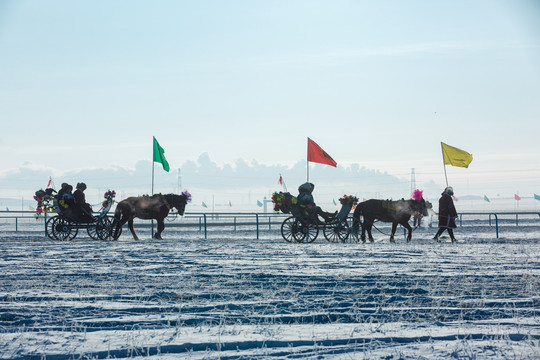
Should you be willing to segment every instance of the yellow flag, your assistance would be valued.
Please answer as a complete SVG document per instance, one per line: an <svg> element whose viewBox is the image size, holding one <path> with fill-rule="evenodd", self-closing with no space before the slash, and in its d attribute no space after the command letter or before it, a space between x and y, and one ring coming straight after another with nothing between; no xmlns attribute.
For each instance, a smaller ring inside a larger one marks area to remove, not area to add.
<svg viewBox="0 0 540 360"><path fill-rule="evenodd" d="M453 147L441 142L443 157L443 161L446 166L446 164L458 167L462 167L467 168L472 161L473 160L473 156L467 152L463 150Z"/></svg>

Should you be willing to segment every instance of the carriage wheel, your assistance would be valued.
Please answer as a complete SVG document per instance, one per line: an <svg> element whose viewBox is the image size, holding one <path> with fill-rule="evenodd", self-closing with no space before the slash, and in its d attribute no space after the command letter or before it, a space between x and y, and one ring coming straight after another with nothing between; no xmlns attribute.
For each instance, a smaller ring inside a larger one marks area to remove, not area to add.
<svg viewBox="0 0 540 360"><path fill-rule="evenodd" d="M58 240L64 241L68 241L73 240L76 236L78 232L78 228L77 228L76 224L64 218L58 217L53 226L53 237Z"/></svg>
<svg viewBox="0 0 540 360"><path fill-rule="evenodd" d="M285 241L289 242L293 242L294 239L295 241L295 235L298 231L298 223L296 219L292 216L284 220L281 227L281 234Z"/></svg>
<svg viewBox="0 0 540 360"><path fill-rule="evenodd" d="M89 224L87 228L88 235L94 240L98 240L100 239L97 228L98 224L97 222L95 223Z"/></svg>
<svg viewBox="0 0 540 360"><path fill-rule="evenodd" d="M113 218L113 240L118 240L122 232L122 224L121 224L119 219Z"/></svg>
<svg viewBox="0 0 540 360"><path fill-rule="evenodd" d="M324 227L323 232L325 237L328 242L345 242L349 235L349 226L346 220L337 220L330 224L329 224Z"/></svg>
<svg viewBox="0 0 540 360"><path fill-rule="evenodd" d="M106 216L97 220L96 227L98 236L102 240L117 240L119 237L122 231L119 220L111 216Z"/></svg>
<svg viewBox="0 0 540 360"><path fill-rule="evenodd" d="M299 242L311 243L317 238L319 231L318 226L312 223L308 222L305 223L298 221L298 231L294 234L293 234L296 241Z"/></svg>
<svg viewBox="0 0 540 360"><path fill-rule="evenodd" d="M54 216L54 217L49 218L46 223L46 233L48 237L52 240L58 240L55 235L54 232L54 228L55 224L58 219L58 216Z"/></svg>
<svg viewBox="0 0 540 360"><path fill-rule="evenodd" d="M351 240L358 242L361 240L361 237L363 226L362 222L353 218L349 218L350 222L349 229ZM362 241L365 242L365 241L366 240Z"/></svg>

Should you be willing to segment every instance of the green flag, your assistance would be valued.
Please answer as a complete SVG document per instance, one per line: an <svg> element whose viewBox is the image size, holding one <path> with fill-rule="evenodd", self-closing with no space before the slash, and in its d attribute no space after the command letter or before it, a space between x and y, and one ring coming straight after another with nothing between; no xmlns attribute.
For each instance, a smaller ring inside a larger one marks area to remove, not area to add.
<svg viewBox="0 0 540 360"><path fill-rule="evenodd" d="M490 202L489 198L485 195L484 194L484 199L486 202Z"/></svg>
<svg viewBox="0 0 540 360"><path fill-rule="evenodd" d="M203 202L202 201L202 206L205 208L207 208L207 205Z"/></svg>
<svg viewBox="0 0 540 360"><path fill-rule="evenodd" d="M153 139L153 161L162 164L164 170L168 172L169 172L169 165L164 155L164 149L160 146L155 137Z"/></svg>

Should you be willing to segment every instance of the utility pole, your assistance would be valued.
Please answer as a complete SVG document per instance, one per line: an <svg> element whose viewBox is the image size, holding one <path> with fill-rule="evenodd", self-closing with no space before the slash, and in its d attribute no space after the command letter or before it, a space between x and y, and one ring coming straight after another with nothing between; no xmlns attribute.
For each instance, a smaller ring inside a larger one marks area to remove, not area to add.
<svg viewBox="0 0 540 360"><path fill-rule="evenodd" d="M181 170L182 169L178 168L177 181L177 194L180 194L182 190L181 179Z"/></svg>
<svg viewBox="0 0 540 360"><path fill-rule="evenodd" d="M411 194L416 188L415 171L415 168L412 168L411 171Z"/></svg>

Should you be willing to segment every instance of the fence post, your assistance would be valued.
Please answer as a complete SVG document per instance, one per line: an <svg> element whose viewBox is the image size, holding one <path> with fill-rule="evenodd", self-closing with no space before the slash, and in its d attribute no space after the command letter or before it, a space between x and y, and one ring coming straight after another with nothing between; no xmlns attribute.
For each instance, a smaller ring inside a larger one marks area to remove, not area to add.
<svg viewBox="0 0 540 360"><path fill-rule="evenodd" d="M256 235L257 235L256 237L258 241L259 238L259 218L258 214L254 214L256 215Z"/></svg>
<svg viewBox="0 0 540 360"><path fill-rule="evenodd" d="M236 225L237 221L237 217L235 215L234 220L234 229L235 233L237 229L237 223Z"/></svg>
<svg viewBox="0 0 540 360"><path fill-rule="evenodd" d="M499 236L498 221L498 219L497 214L493 214L495 218L496 233L496 237L498 240ZM491 218L491 213L490 215L490 220Z"/></svg>
<svg viewBox="0 0 540 360"><path fill-rule="evenodd" d="M16 227L15 231L18 232L18 217L15 218Z"/></svg>
<svg viewBox="0 0 540 360"><path fill-rule="evenodd" d="M204 238L207 239L207 216L205 212L204 217Z"/></svg>

